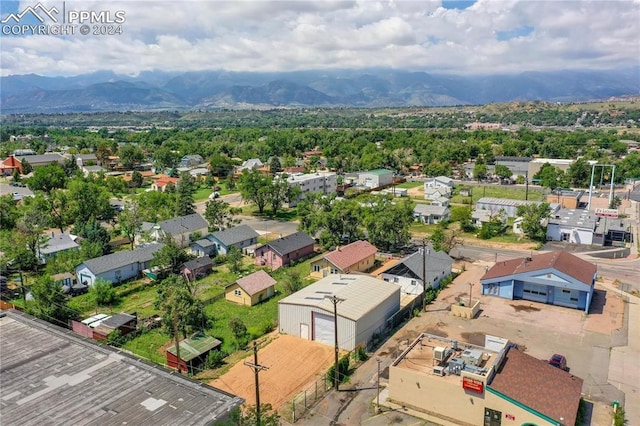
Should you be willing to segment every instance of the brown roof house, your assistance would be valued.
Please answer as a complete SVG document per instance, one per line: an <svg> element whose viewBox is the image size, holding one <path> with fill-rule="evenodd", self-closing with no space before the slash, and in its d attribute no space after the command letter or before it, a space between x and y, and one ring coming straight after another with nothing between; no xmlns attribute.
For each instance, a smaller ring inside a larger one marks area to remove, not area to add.
<svg viewBox="0 0 640 426"><path fill-rule="evenodd" d="M375 255L379 250L367 241L360 240L349 244L343 247L339 247L335 250L327 254L320 259L316 260L311 263L311 276L317 278L321 278L331 274L347 274L353 272L363 272L368 270L373 267L375 260Z"/></svg>
<svg viewBox="0 0 640 426"><path fill-rule="evenodd" d="M482 288L482 294L510 299L521 299L584 310L587 314L594 292L594 287L597 271L597 266L593 264L567 252L561 251L555 251L535 256L520 258L498 262L486 272L480 281Z"/></svg>
<svg viewBox="0 0 640 426"><path fill-rule="evenodd" d="M240 304L251 306L266 300L275 295L275 288L276 280L264 271L260 270L250 275L239 279L234 283L228 286L225 290L225 298L229 301Z"/></svg>
<svg viewBox="0 0 640 426"><path fill-rule="evenodd" d="M181 272L189 281L193 281L201 278L211 273L212 269L213 263L210 257L204 256L185 262L181 267Z"/></svg>

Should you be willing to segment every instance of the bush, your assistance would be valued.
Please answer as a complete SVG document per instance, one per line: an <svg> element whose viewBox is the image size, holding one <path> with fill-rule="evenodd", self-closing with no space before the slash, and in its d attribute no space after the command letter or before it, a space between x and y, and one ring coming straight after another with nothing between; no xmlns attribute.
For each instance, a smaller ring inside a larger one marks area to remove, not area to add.
<svg viewBox="0 0 640 426"><path fill-rule="evenodd" d="M614 415L614 426L623 426L626 424L625 413L624 409L619 406L618 406Z"/></svg>
<svg viewBox="0 0 640 426"><path fill-rule="evenodd" d="M228 354L221 350L214 350L209 352L206 359L205 364L205 368L210 369L216 368L224 364L224 359Z"/></svg>
<svg viewBox="0 0 640 426"><path fill-rule="evenodd" d="M118 296L115 289L111 283L100 278L97 278L93 286L91 286L89 292L91 296L95 303L99 306L107 306L115 304L118 300Z"/></svg>
<svg viewBox="0 0 640 426"><path fill-rule="evenodd" d="M349 376L349 370L350 362L349 360L350 356L348 353L338 360L338 374L340 383L345 382ZM334 383L335 379L335 375L334 374L335 370L335 366L331 366L327 372L326 379L328 383Z"/></svg>
<svg viewBox="0 0 640 426"><path fill-rule="evenodd" d="M361 362L366 361L369 357L367 353L366 352L364 345L359 345L353 353L353 357L356 362Z"/></svg>

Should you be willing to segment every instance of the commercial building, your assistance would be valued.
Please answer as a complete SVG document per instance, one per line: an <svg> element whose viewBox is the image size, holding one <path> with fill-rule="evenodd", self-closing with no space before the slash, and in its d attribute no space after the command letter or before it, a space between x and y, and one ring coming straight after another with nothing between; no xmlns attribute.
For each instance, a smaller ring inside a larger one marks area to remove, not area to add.
<svg viewBox="0 0 640 426"><path fill-rule="evenodd" d="M358 173L357 181L358 185L362 186L369 189L373 189L382 187L393 184L393 171L384 169L374 169L376 170L364 171Z"/></svg>
<svg viewBox="0 0 640 426"><path fill-rule="evenodd" d="M494 215L498 213L502 210L506 213L507 217L513 218L517 216L517 209L519 206L532 205L540 205L542 202L527 200L521 200L500 198L488 197L481 197L476 204L476 210L486 210L492 212ZM549 204L551 212L557 211L560 207L558 203L551 203Z"/></svg>
<svg viewBox="0 0 640 426"><path fill-rule="evenodd" d="M555 251L531 257L526 257L497 262L494 266L487 271L480 281L482 288L482 294L510 299L521 299L584 310L587 314L593 297L597 269L595 265L567 252L561 251Z"/></svg>
<svg viewBox="0 0 640 426"><path fill-rule="evenodd" d="M389 370L388 402L410 408L422 414L424 418L438 424L477 425L499 426L504 425L575 425L580 400L583 380L520 351L504 339L486 335L484 346L477 346L423 333L394 361Z"/></svg>
<svg viewBox="0 0 640 426"><path fill-rule="evenodd" d="M243 399L188 378L106 345L100 344L48 323L19 312L11 310L0 314L0 333L2 337L2 355L0 359L0 382L2 386L2 425L78 425L82 424L139 425L183 425L204 426L228 421L231 411L243 403Z"/></svg>
<svg viewBox="0 0 640 426"><path fill-rule="evenodd" d="M302 200L307 193L313 193L326 195L335 193L337 189L337 175L333 172L317 172L307 174L299 173L295 173L287 176L286 180L289 186L299 188L300 194L298 198L289 202L287 207L295 207L300 200Z"/></svg>
<svg viewBox="0 0 640 426"><path fill-rule="evenodd" d="M400 287L365 275L351 275L330 275L280 300L278 304L280 333L284 333L310 340L318 341L330 345L334 345L334 332L336 325L334 318L334 305L330 298L336 297L338 345L342 349L350 351L361 345L366 346L374 334L384 327L387 320L400 309Z"/></svg>
<svg viewBox="0 0 640 426"><path fill-rule="evenodd" d="M547 241L557 241L566 242L571 244L592 245L624 245L633 241L633 234L630 221L626 219L621 219L617 217L611 217L603 216L597 211L578 209L561 209L551 216L548 222L547 231Z"/></svg>

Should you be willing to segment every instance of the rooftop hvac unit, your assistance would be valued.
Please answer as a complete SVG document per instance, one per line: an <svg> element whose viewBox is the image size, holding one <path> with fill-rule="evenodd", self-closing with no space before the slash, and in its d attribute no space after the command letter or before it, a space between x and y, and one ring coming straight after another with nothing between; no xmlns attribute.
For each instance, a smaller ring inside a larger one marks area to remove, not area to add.
<svg viewBox="0 0 640 426"><path fill-rule="evenodd" d="M480 364L482 356L482 351L478 349L466 349L462 354L462 358L465 362L467 364L477 366Z"/></svg>
<svg viewBox="0 0 640 426"><path fill-rule="evenodd" d="M439 361L441 362L445 360L446 356L446 348L440 347L434 347L433 352L433 356L434 360Z"/></svg>
<svg viewBox="0 0 640 426"><path fill-rule="evenodd" d="M436 366L434 367L433 368L433 374L439 376L445 376L445 367L440 366Z"/></svg>
<svg viewBox="0 0 640 426"><path fill-rule="evenodd" d="M464 369L464 365L465 363L463 359L459 358L451 358L448 364L449 373L457 375L460 375L462 370Z"/></svg>

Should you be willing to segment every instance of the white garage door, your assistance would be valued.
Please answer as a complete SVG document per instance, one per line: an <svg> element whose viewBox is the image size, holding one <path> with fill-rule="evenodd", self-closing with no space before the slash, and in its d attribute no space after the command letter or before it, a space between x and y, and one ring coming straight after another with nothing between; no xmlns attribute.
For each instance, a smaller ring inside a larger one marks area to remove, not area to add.
<svg viewBox="0 0 640 426"><path fill-rule="evenodd" d="M318 341L326 344L333 345L334 343L334 321L333 316L325 314L314 312L314 332L313 336L315 341Z"/></svg>
<svg viewBox="0 0 640 426"><path fill-rule="evenodd" d="M524 283L523 294L523 299L528 300L539 302L546 303L547 299L547 286L527 283Z"/></svg>

